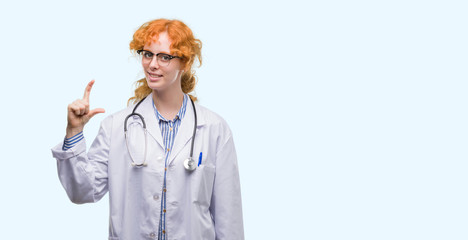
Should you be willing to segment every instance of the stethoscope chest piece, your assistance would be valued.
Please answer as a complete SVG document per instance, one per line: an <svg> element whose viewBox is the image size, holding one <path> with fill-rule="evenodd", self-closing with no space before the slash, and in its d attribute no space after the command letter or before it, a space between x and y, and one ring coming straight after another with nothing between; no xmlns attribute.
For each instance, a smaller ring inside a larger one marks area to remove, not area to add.
<svg viewBox="0 0 468 240"><path fill-rule="evenodd" d="M184 166L186 170L190 171L194 171L197 167L196 162L195 164L195 160L192 160L194 159L190 157L188 158L184 161Z"/></svg>

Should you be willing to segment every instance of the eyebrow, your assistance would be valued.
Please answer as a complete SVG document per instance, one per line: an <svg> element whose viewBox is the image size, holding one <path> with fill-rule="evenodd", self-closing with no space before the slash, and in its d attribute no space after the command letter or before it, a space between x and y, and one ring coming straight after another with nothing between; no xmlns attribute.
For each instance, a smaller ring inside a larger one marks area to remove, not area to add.
<svg viewBox="0 0 468 240"><path fill-rule="evenodd" d="M156 55L157 54L162 53L163 54L170 55L170 53L164 52L154 53L151 51L144 49L142 50L147 51L151 53Z"/></svg>

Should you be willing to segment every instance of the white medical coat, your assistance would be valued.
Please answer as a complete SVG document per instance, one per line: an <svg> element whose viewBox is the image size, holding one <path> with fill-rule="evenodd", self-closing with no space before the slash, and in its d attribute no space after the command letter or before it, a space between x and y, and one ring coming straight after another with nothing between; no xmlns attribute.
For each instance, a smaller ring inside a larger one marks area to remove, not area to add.
<svg viewBox="0 0 468 240"><path fill-rule="evenodd" d="M99 201L108 191L110 204L109 240L157 239L161 206L161 194L164 176L164 144L152 104L151 93L140 105L136 111L144 117L148 131L147 146L147 166L139 168L132 167L124 136L124 118L132 112L134 105L105 118L102 123L98 134L87 153L85 139L71 149L63 152L61 143L52 149L53 155L57 160L59 178L71 201L75 203L86 203ZM167 237L171 240L194 239L206 240L231 239L244 239L240 184L236 152L231 132L227 124L220 116L197 104L196 109L198 119L193 158L198 161L199 153L202 152L202 164L193 172L186 171L182 162L189 157L194 123L193 106L187 103L186 112L178 131L171 154L167 160L166 225ZM138 139L130 137L130 145L144 152L144 138L142 134ZM138 119L130 117L127 126L133 126L142 122ZM135 153L135 158L143 159L142 154Z"/></svg>

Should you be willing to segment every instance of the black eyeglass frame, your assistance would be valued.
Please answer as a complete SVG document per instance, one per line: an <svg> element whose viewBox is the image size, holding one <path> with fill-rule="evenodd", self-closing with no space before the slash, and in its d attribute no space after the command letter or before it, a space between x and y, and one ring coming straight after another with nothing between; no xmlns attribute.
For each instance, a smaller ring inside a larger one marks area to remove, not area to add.
<svg viewBox="0 0 468 240"><path fill-rule="evenodd" d="M147 50L141 49L136 51L139 55L143 52L148 52L152 54L152 55L157 57L161 56L165 56L169 57L169 61L175 58L183 59L182 58L184 57L174 56L169 54L163 53L159 53L155 54L152 52Z"/></svg>

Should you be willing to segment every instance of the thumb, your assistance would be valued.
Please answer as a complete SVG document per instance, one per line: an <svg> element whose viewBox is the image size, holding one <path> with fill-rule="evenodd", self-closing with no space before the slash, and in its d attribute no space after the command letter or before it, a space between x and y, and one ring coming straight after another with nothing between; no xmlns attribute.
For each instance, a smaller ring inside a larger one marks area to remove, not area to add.
<svg viewBox="0 0 468 240"><path fill-rule="evenodd" d="M90 119L94 116L99 113L105 113L105 110L102 108L95 108L97 109L90 110L88 114L89 119Z"/></svg>

